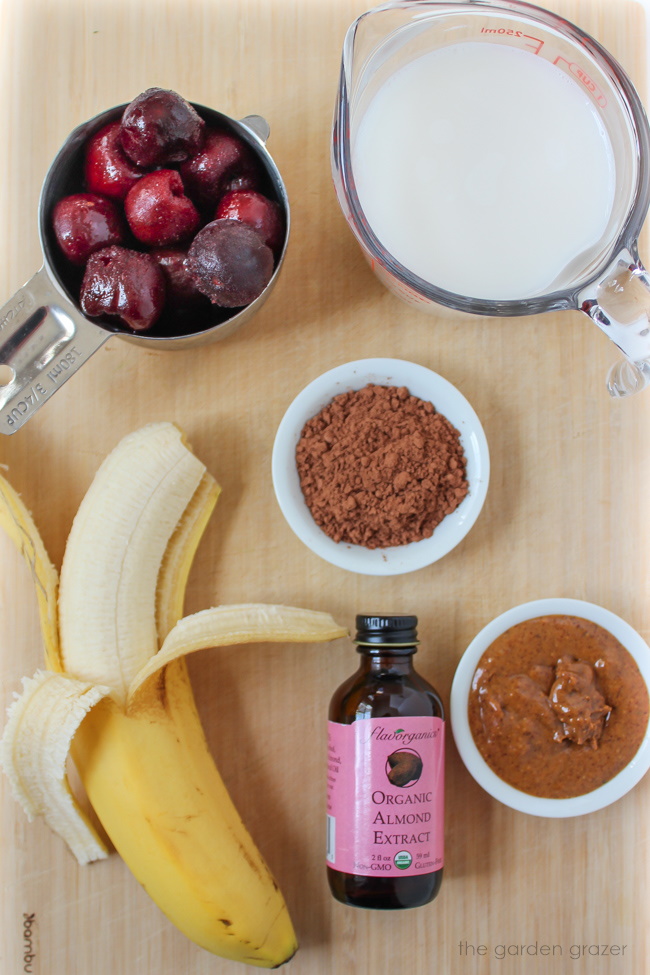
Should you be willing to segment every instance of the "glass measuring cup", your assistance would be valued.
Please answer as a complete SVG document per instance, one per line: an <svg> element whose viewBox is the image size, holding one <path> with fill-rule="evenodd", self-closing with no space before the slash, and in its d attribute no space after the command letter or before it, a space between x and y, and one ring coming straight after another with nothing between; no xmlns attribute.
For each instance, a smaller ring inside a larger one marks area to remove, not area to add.
<svg viewBox="0 0 650 975"><path fill-rule="evenodd" d="M350 27L345 38L332 141L332 168L339 204L376 276L398 297L424 310L440 310L440 306L480 316L523 316L564 309L578 309L588 315L627 357L610 368L606 383L612 396L626 396L650 385L650 278L638 256L638 237L650 203L650 130L639 96L623 69L603 47L571 23L548 11L519 0L392 0L360 16ZM425 279L397 261L374 232L359 201L353 168L353 144L364 111L379 88L398 70L430 51L466 41L507 45L549 61L573 80L587 95L611 142L615 169L614 199L606 230L594 248L575 255L549 290L523 298L487 299L456 293Z"/></svg>
<svg viewBox="0 0 650 975"><path fill-rule="evenodd" d="M130 332L108 320L86 318L79 303L80 276L65 259L57 245L52 227L52 211L58 199L82 190L84 150L89 138L109 123L121 118L126 105L115 106L80 125L70 134L54 159L45 177L39 201L38 214L39 233L44 260L41 269L0 308L0 434L13 434L114 334L132 344L154 350L176 350L190 348L227 337L254 314L268 298L277 280L287 247L290 222L289 202L281 175L266 146L270 130L267 121L259 115L248 116L238 121L207 107L193 104L198 113L212 128L228 130L250 146L263 169L266 193L282 207L285 223L284 241L268 285L254 301L241 309L223 309L210 305L201 318L193 315L191 321L200 323L193 332L186 321L172 319L163 332Z"/></svg>

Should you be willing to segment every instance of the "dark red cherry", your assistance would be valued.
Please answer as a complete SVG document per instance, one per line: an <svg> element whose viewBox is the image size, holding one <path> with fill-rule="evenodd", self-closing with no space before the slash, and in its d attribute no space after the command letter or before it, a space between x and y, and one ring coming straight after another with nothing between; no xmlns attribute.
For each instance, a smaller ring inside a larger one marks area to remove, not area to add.
<svg viewBox="0 0 650 975"><path fill-rule="evenodd" d="M136 332L150 329L162 312L165 301L165 281L160 268L151 255L117 246L111 246L96 252L89 258L81 287L80 301L83 312L90 317L106 315L118 318Z"/></svg>
<svg viewBox="0 0 650 975"><path fill-rule="evenodd" d="M257 298L268 284L273 273L273 253L255 230L237 220L214 220L196 235L188 251L187 266L194 281L201 292L211 299L213 304L224 307L239 307L247 305Z"/></svg>
<svg viewBox="0 0 650 975"><path fill-rule="evenodd" d="M150 88L136 97L127 107L122 116L120 137L123 150L129 158L139 166L148 167L163 166L184 161L196 153L202 143L205 122L188 102L175 92L158 88Z"/></svg>
<svg viewBox="0 0 650 975"><path fill-rule="evenodd" d="M188 193L197 204L203 207L214 207L222 195L230 189L258 189L261 182L261 172L259 164L252 149L242 140L225 130L213 129L207 130L203 146L193 157L180 165L179 169Z"/></svg>
<svg viewBox="0 0 650 975"><path fill-rule="evenodd" d="M65 197L57 202L53 210L52 223L57 242L66 258L76 265L83 265L92 253L109 245L122 243L124 236L124 226L122 217L114 203L105 197L89 193L80 193Z"/></svg>
<svg viewBox="0 0 650 975"><path fill-rule="evenodd" d="M146 175L129 191L124 204L126 218L135 237L144 244L155 247L167 246L192 237L201 222L198 212L189 198L185 196L182 179L176 170L162 169Z"/></svg>
<svg viewBox="0 0 650 975"><path fill-rule="evenodd" d="M178 308L198 301L207 303L205 297L198 289L188 270L186 262L187 251L180 248L159 248L151 251L151 255L156 261L162 270L166 281L168 298L174 302Z"/></svg>
<svg viewBox="0 0 650 975"><path fill-rule="evenodd" d="M284 222L281 207L275 202L255 191L232 191L224 194L217 207L215 218L236 219L258 231L267 245L276 253L280 250L284 236Z"/></svg>
<svg viewBox="0 0 650 975"><path fill-rule="evenodd" d="M107 125L90 138L86 146L84 169L85 185L88 191L105 195L118 200L123 200L130 189L144 174L144 170L134 164L124 153L119 140L120 130L120 120Z"/></svg>

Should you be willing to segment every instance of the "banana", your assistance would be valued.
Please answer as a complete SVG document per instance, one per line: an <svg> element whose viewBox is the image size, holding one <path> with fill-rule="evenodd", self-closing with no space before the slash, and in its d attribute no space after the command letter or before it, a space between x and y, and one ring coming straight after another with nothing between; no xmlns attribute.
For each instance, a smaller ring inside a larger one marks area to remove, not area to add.
<svg viewBox="0 0 650 975"><path fill-rule="evenodd" d="M60 657L57 604L58 592L58 574L50 559L31 515L14 489L4 478L0 477L0 523L30 568L37 596L42 634L44 643L46 664L50 670L61 672L62 668Z"/></svg>
<svg viewBox="0 0 650 975"><path fill-rule="evenodd" d="M70 741L88 712L103 697L110 693L108 688L77 681L64 675L42 670L37 672L32 679L23 678L23 692L9 708L8 720L0 747L0 762L8 773L14 797L23 806L30 822L36 815L42 815L49 826L62 837L82 865L108 856L107 847L73 795L66 776L66 765Z"/></svg>
<svg viewBox="0 0 650 975"><path fill-rule="evenodd" d="M287 607L250 604L212 608L181 619L184 591L195 551L220 490L172 423L151 424L125 438L102 464L76 515L65 550L56 610L57 578L31 517L9 484L0 477L0 521L30 560L41 592L39 606L46 649L46 669L24 684L23 694L13 703L0 745L0 761L28 815L44 814L49 825L64 838L81 863L107 855L105 846L73 797L65 775L65 760L69 749L95 814L121 857L163 912L191 940L217 955L261 967L276 967L293 956L298 944L283 896L237 812L209 752L194 702L184 656L205 647L276 641L301 643L336 639L347 634L328 614Z"/></svg>
<svg viewBox="0 0 650 975"><path fill-rule="evenodd" d="M158 649L156 622L156 585L164 555L176 528L206 472L204 467L185 445L180 430L171 424L158 422L124 438L102 464L76 514L66 543L59 588L59 625L62 660L65 672L78 679L111 686L122 703L132 678Z"/></svg>

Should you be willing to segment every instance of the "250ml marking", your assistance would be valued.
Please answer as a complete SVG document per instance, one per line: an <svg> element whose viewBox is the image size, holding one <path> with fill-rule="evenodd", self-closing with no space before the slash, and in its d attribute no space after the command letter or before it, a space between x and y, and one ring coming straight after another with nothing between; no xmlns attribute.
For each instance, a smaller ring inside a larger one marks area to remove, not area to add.
<svg viewBox="0 0 650 975"><path fill-rule="evenodd" d="M23 972L28 973L33 973L33 962L36 956L34 949L34 936L33 929L36 922L36 913L29 914L25 913L23 915Z"/></svg>
<svg viewBox="0 0 650 975"><path fill-rule="evenodd" d="M496 34L500 35L521 37L524 36L523 31L514 29L501 27L502 28L491 28L481 27L481 33L486 34Z"/></svg>
<svg viewBox="0 0 650 975"><path fill-rule="evenodd" d="M485 34L509 37L514 37L524 41L523 47L527 48L535 54L539 54L544 46L544 41L541 39L532 35L527 35L521 30L510 28L501 27L497 28L492 28L483 26L480 31L481 34Z"/></svg>

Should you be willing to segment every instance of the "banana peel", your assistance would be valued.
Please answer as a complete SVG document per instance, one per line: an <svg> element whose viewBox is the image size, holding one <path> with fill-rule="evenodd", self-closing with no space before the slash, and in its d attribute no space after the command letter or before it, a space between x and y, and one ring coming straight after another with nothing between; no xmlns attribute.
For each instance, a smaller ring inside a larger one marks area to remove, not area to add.
<svg viewBox="0 0 650 975"><path fill-rule="evenodd" d="M29 512L9 483L0 476L0 522L30 564L36 588L45 649L45 669L23 682L23 690L11 706L0 745L0 761L16 797L30 818L42 814L50 827L64 839L81 864L107 856L107 848L72 793L64 769L70 752L93 809L118 853L164 913L191 940L217 955L261 967L276 967L292 957L298 944L283 896L235 808L208 749L193 698L184 656L203 648L245 643L330 641L347 634L328 614L290 607L249 604L215 607L181 619L184 594L194 554L219 494L219 487L188 446L181 431L171 423L150 424L123 439L101 466L76 515L66 547L59 591L58 578Z"/></svg>

